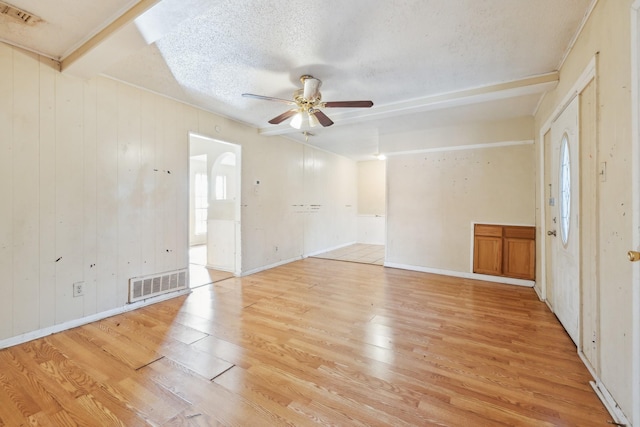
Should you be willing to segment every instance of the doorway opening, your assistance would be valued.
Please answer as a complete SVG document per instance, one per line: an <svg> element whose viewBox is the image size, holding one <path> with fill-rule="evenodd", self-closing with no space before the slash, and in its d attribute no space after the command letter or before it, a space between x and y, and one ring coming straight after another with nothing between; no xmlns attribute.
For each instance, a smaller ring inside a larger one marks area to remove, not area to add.
<svg viewBox="0 0 640 427"><path fill-rule="evenodd" d="M357 216L357 241L344 247L336 248L328 252L314 255L314 257L367 264L384 265L386 236L386 159L381 160L361 161L357 164L358 173L357 186L358 199Z"/></svg>
<svg viewBox="0 0 640 427"><path fill-rule="evenodd" d="M190 287L196 287L241 275L240 214L241 146L193 134L190 134L190 140L189 242Z"/></svg>

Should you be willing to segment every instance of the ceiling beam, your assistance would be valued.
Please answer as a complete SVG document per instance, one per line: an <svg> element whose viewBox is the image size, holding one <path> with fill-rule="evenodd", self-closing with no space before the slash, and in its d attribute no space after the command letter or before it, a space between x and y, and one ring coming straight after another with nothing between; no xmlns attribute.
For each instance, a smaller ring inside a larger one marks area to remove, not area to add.
<svg viewBox="0 0 640 427"><path fill-rule="evenodd" d="M502 83L435 95L389 104L377 106L366 110L352 110L341 113L330 112L336 126L371 120L378 120L401 115L442 109L534 94L538 93L542 94L556 86L559 79L559 73L553 72ZM278 135L300 131L291 127L287 122L276 126L260 128L259 133L263 135Z"/></svg>
<svg viewBox="0 0 640 427"><path fill-rule="evenodd" d="M132 23L135 19L160 2L162 0L141 0L84 43L61 59L61 70L65 71L85 57L89 53L97 48L113 35L127 26Z"/></svg>

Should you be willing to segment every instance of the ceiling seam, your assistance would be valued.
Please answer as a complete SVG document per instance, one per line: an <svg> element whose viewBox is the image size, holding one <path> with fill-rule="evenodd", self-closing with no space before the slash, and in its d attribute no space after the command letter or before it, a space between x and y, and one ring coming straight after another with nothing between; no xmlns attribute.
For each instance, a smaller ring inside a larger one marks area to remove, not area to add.
<svg viewBox="0 0 640 427"><path fill-rule="evenodd" d="M557 67L557 72L563 67L564 63L568 57L581 33L594 10L599 0L592 0L592 2L584 16L576 32L569 43L567 48L564 53Z"/></svg>

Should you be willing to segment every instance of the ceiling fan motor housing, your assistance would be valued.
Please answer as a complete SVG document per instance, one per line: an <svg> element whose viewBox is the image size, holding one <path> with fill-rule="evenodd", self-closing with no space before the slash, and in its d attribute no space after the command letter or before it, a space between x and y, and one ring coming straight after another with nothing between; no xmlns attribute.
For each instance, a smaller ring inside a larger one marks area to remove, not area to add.
<svg viewBox="0 0 640 427"><path fill-rule="evenodd" d="M322 97L319 89L322 84L322 81L310 75L302 75L300 78L303 87L295 91L293 95L293 101L277 98L247 93L242 94L242 96L285 103L296 107L281 114L268 121L272 124L278 124L292 117L292 127L300 128L301 122L301 117L303 113L307 113L309 122L312 127L319 123L324 127L333 126L333 121L325 114L319 108L334 108L338 107L345 108L368 108L374 105L372 101L351 101L321 102Z"/></svg>

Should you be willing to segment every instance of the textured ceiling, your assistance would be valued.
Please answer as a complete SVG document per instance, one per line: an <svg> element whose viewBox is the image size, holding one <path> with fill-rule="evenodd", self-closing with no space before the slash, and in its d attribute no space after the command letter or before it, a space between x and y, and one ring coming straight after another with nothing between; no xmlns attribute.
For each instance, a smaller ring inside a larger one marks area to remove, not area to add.
<svg viewBox="0 0 640 427"><path fill-rule="evenodd" d="M594 0L327 0L322 2L247 0L160 0L131 24L144 42L132 42L114 31L111 48L103 50L111 61L94 71L213 111L259 128L264 132L305 139L285 124L275 128L266 121L288 109L287 105L240 97L246 92L289 99L299 85L300 74L311 74L323 81L321 89L324 101L371 99L376 104L369 110L324 110L337 124L327 129L315 129L309 143L359 159L364 158L380 135L437 125L454 120L494 120L508 116L532 114L545 86L532 89L524 82L519 90L489 98L491 102L482 103L475 99L435 109L433 99L446 93L453 97L475 88L490 87L556 71ZM45 21L30 27L11 23L0 15L0 38L56 58L63 58L135 3L130 0L60 0L52 3L35 0L11 0L13 4L41 17Z"/></svg>

